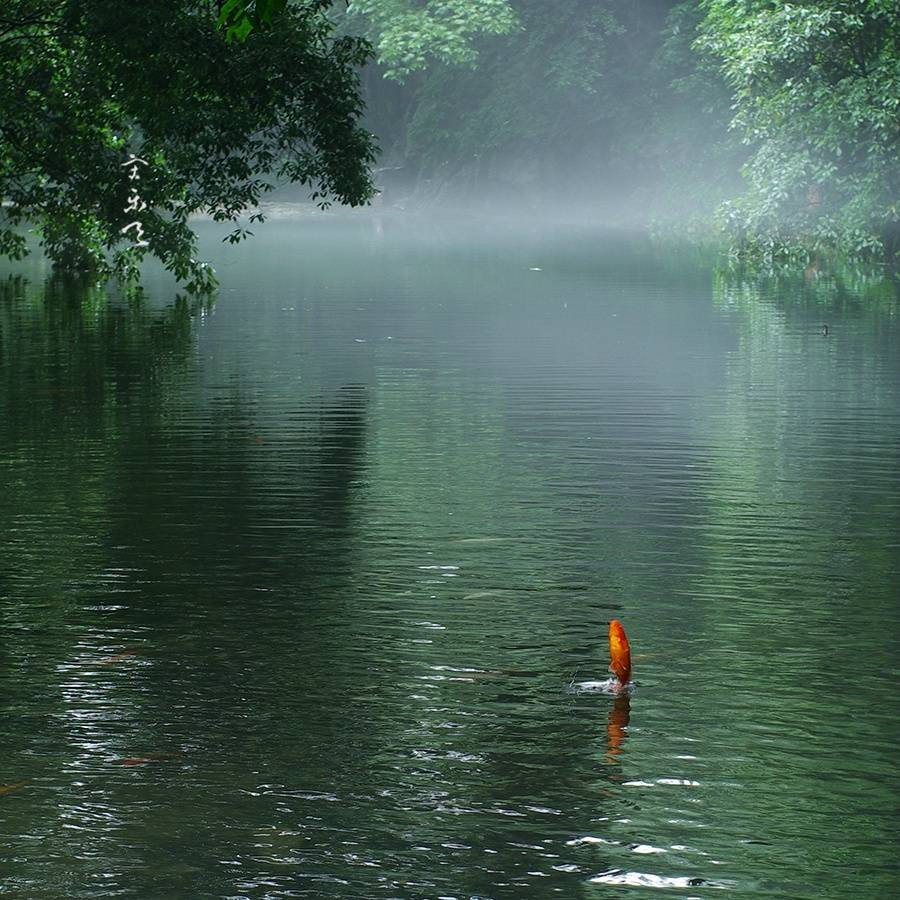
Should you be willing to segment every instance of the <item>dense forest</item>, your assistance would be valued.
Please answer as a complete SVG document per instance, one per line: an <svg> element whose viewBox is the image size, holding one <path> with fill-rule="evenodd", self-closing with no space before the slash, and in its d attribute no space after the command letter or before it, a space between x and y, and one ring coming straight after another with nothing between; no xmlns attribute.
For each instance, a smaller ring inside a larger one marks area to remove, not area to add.
<svg viewBox="0 0 900 900"><path fill-rule="evenodd" d="M740 252L804 257L827 249L877 259L896 253L900 236L900 7L895 0L688 0L564 0L354 0L347 5L318 0L144 1L133 7L106 0L12 0L0 13L0 186L5 221L0 221L0 255L24 254L23 223L38 225L45 251L60 264L133 275L144 252L152 252L195 290L212 286L212 274L196 261L189 218L201 212L235 224L230 240L247 237L245 217L260 220L259 202L281 183L301 184L315 202L460 209L590 219L694 231L715 228ZM138 192L122 168L132 153L144 161ZM142 241L122 244L139 199Z"/></svg>

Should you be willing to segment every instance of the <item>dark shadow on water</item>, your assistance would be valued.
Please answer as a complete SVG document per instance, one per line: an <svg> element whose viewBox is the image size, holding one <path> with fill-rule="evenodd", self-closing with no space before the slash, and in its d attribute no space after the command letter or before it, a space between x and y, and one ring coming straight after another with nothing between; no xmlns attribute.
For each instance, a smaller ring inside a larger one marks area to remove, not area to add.
<svg viewBox="0 0 900 900"><path fill-rule="evenodd" d="M369 389L359 384L289 395L277 407L260 408L250 388L235 382L226 392L204 393L196 351L199 309L183 302L157 309L142 303L119 303L89 284L54 279L43 286L7 281L0 291L0 453L7 464L0 486L0 553L6 561L0 621L10 632L7 673L31 659L28 683L0 675L0 687L11 707L27 711L34 695L42 696L47 715L26 725L10 715L0 737L10 772L33 773L35 747L51 779L89 746L88 766L108 758L151 758L153 753L199 753L202 766L214 766L228 747L232 763L247 755L248 788L266 779L258 761L273 745L281 774L294 754L341 760L354 746L340 734L354 720L353 672L336 672L333 661L352 612L353 487L364 469ZM289 738L311 709L317 709L317 739L306 743ZM347 678L347 707L328 708L319 699Z"/></svg>

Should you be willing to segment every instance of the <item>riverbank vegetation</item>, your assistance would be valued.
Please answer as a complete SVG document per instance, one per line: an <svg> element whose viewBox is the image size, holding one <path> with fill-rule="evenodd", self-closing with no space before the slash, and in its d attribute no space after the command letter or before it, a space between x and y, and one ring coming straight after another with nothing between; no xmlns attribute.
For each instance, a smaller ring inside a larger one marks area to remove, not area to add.
<svg viewBox="0 0 900 900"><path fill-rule="evenodd" d="M133 7L106 0L12 0L0 14L0 255L23 254L22 224L37 226L46 253L61 266L131 276L144 252L152 252L195 291L213 286L212 273L197 258L189 217L200 212L235 224L230 241L248 236L246 217L259 221L259 201L278 183L298 183L315 202L359 205L373 198L372 166L385 206L509 210L534 217L576 217L724 237L740 256L807 261L829 251L880 261L900 247L900 8L895 0L687 0L564 0L354 0L345 6L322 0L145 1ZM124 165L133 153L147 164L137 170Z"/></svg>
<svg viewBox="0 0 900 900"><path fill-rule="evenodd" d="M896 252L900 235L900 8L894 0L810 0L788 3L765 0L694 0L687 2L605 0L559 4L530 0L413 3L409 0L351 2L348 28L358 24L377 50L379 78L366 78L369 114L401 187L423 194L531 200L536 211L557 204L600 217L685 230L716 224L742 254L794 258L831 250L876 259Z"/></svg>

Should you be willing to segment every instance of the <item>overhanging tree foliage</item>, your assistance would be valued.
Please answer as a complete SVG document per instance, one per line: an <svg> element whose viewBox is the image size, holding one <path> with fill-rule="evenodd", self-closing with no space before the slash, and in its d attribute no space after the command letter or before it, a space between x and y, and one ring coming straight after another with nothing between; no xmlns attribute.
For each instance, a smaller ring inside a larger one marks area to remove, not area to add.
<svg viewBox="0 0 900 900"><path fill-rule="evenodd" d="M353 25L363 27L374 42L378 60L384 66L387 78L401 79L413 72L424 70L431 62L474 67L479 58L476 41L479 35L505 34L515 30L520 22L508 0L379 0L351 0L347 8L349 20Z"/></svg>
<svg viewBox="0 0 900 900"><path fill-rule="evenodd" d="M282 16L287 6L287 0L218 0L219 13L217 21L218 26L225 29L227 41L245 41L253 30L271 26Z"/></svg>
<svg viewBox="0 0 900 900"><path fill-rule="evenodd" d="M144 252L152 252L192 290L206 290L215 283L211 270L197 260L189 218L200 211L233 223L281 179L306 185L323 206L334 200L353 205L367 202L373 191L368 169L375 156L374 138L357 123L362 111L356 71L371 54L366 41L334 34L326 0L307 0L280 5L276 27L240 28L241 17L266 11L245 2L224 25L239 28L229 36L219 27L222 4L205 0L147 0L131 5L116 0L10 0L0 10L0 254L19 257L27 250L18 225L35 224L47 254L60 266L133 276ZM237 227L230 239L239 241L247 232ZM144 163L127 166L132 153ZM136 220L142 227L123 231Z"/></svg>

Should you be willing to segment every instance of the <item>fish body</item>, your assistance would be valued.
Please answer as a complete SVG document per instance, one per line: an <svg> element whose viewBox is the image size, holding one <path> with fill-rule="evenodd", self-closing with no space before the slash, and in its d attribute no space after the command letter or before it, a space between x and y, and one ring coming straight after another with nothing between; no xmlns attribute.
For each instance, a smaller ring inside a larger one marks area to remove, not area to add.
<svg viewBox="0 0 900 900"><path fill-rule="evenodd" d="M99 660L99 665L110 665L129 660L136 656L139 651L135 648L130 648L119 653Z"/></svg>
<svg viewBox="0 0 900 900"><path fill-rule="evenodd" d="M631 670L631 659L629 643L623 627L619 620L610 620L608 633L610 658L609 671L613 673L622 686L626 686L630 680Z"/></svg>
<svg viewBox="0 0 900 900"><path fill-rule="evenodd" d="M117 759L111 761L112 764L127 767L132 767L145 765L158 762L169 761L178 758L181 754L173 753L154 753L147 756Z"/></svg>
<svg viewBox="0 0 900 900"><path fill-rule="evenodd" d="M18 782L10 784L0 785L0 797L18 790L27 785L27 780L23 780Z"/></svg>

